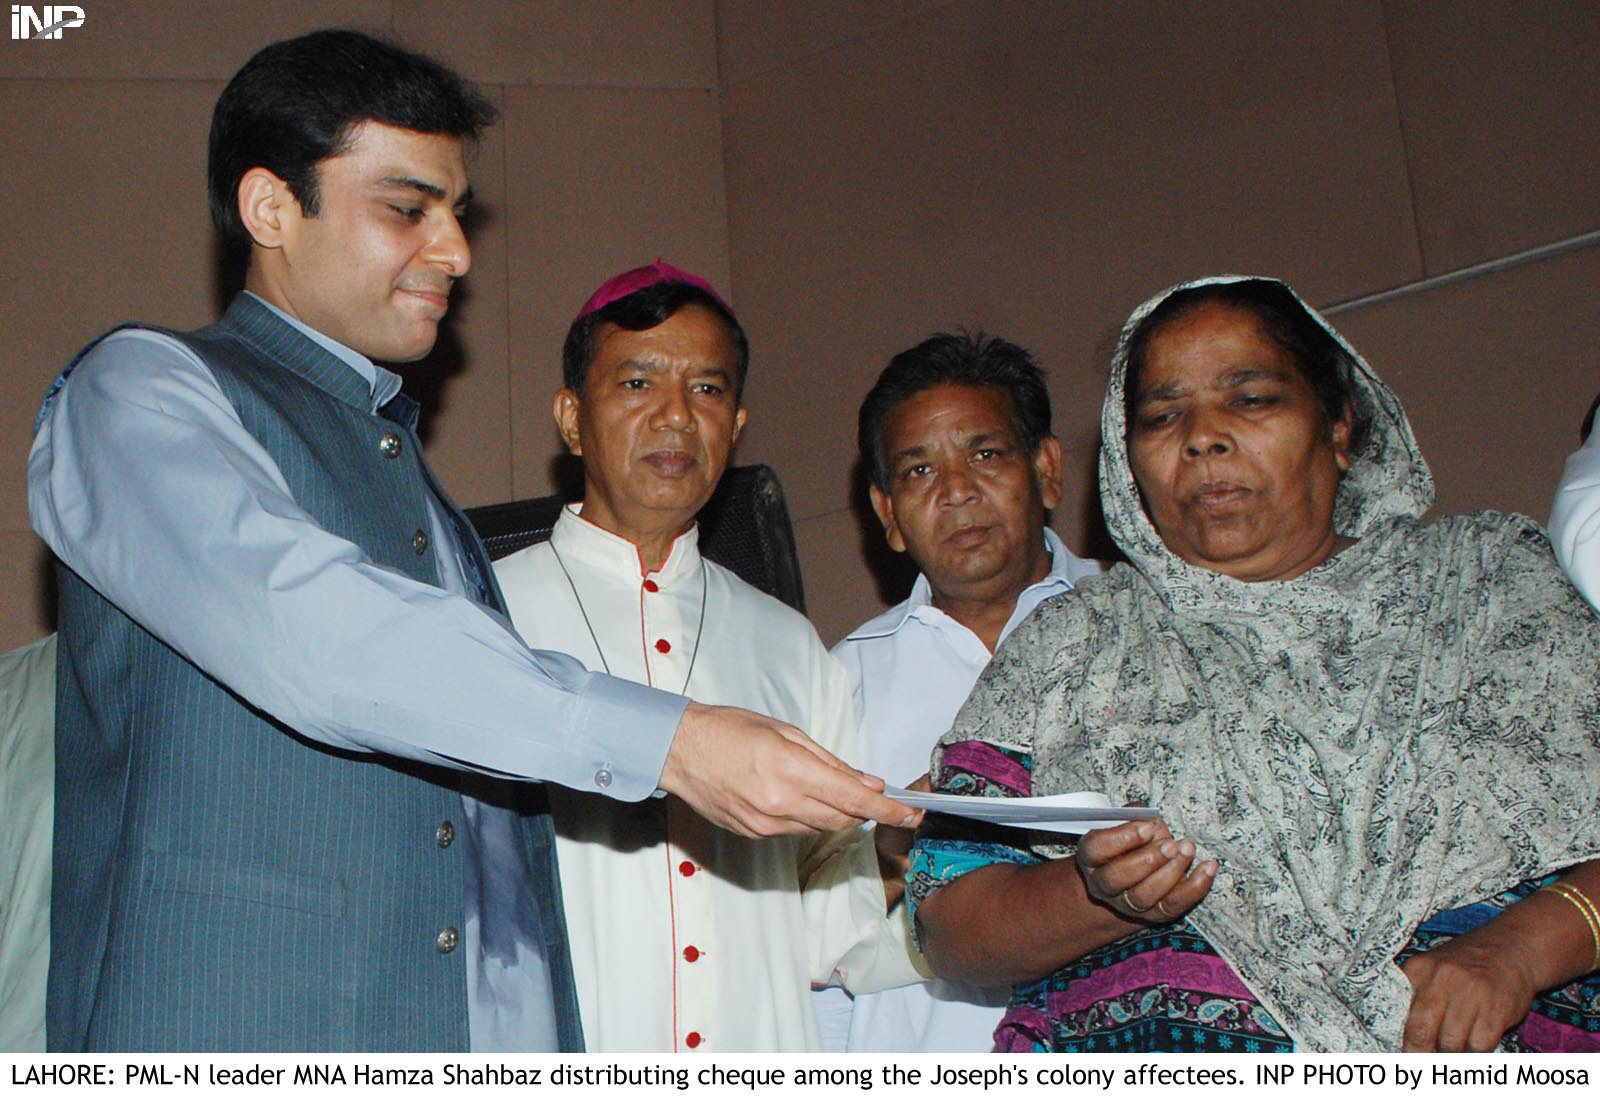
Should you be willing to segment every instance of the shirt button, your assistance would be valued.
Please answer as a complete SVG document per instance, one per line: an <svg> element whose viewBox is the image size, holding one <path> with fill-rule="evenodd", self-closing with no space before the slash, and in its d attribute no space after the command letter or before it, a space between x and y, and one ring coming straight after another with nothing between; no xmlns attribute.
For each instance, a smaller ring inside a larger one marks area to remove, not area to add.
<svg viewBox="0 0 1600 1098"><path fill-rule="evenodd" d="M456 927L447 927L440 931L436 938L436 948L442 954L448 954L454 951L459 943L459 933Z"/></svg>
<svg viewBox="0 0 1600 1098"><path fill-rule="evenodd" d="M690 860L685 860L680 863L678 868L681 875L685 877L690 877L697 871L697 867Z"/></svg>
<svg viewBox="0 0 1600 1098"><path fill-rule="evenodd" d="M428 535L422 530L418 528L413 535L411 542L412 548L417 555L423 555L427 550L429 543Z"/></svg>
<svg viewBox="0 0 1600 1098"><path fill-rule="evenodd" d="M685 961L689 963L694 963L700 958L701 953L695 946L691 945L684 948L682 952Z"/></svg>
<svg viewBox="0 0 1600 1098"><path fill-rule="evenodd" d="M659 587L657 583L650 579L644 579L642 586L647 592L654 593L659 592Z"/></svg>
<svg viewBox="0 0 1600 1098"><path fill-rule="evenodd" d="M610 769L602 768L595 773L594 778L595 784L603 789L607 788L612 784L613 776Z"/></svg>
<svg viewBox="0 0 1600 1098"><path fill-rule="evenodd" d="M403 450L403 442L398 434L391 432L387 432L379 438L379 450L383 457L390 459L398 457Z"/></svg>
<svg viewBox="0 0 1600 1098"><path fill-rule="evenodd" d="M702 1037L698 1031L691 1031L685 1037L684 1042L687 1047L691 1049L697 1048L702 1042Z"/></svg>
<svg viewBox="0 0 1600 1098"><path fill-rule="evenodd" d="M435 838L437 845L441 848L447 848L453 843L455 836L455 830L451 821L446 820L440 823L436 829Z"/></svg>
<svg viewBox="0 0 1600 1098"><path fill-rule="evenodd" d="M671 652L671 644L665 639L660 639L656 641L654 646L657 651L663 654Z"/></svg>

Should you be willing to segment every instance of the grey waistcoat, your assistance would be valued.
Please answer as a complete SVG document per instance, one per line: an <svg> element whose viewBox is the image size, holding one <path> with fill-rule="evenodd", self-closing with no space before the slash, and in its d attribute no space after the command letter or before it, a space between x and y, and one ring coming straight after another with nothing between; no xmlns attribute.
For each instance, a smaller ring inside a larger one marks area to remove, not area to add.
<svg viewBox="0 0 1600 1098"><path fill-rule="evenodd" d="M563 1048L582 1048L549 821L539 788L496 783L379 756L341 753L298 736L203 674L62 566L60 578L56 812L48 1039L52 1050L465 1050L468 1046L465 949L440 952L440 932L465 925L462 841L440 846L440 824L460 826L463 790L517 816L534 888L545 898L544 936ZM396 424L369 412L370 392L358 374L252 299L240 297L219 324L177 336L207 364L248 430L277 462L295 498L324 528L361 546L374 561L429 584L438 582L434 546L417 553L413 536L428 529L428 490L450 509L493 604L502 607L483 548L433 478L409 423ZM378 442L392 432L403 440L396 457Z"/></svg>

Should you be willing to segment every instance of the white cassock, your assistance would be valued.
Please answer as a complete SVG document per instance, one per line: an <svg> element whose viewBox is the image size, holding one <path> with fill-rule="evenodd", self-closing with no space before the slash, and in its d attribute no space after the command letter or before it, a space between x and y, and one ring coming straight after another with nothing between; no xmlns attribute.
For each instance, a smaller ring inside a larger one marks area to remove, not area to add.
<svg viewBox="0 0 1600 1098"><path fill-rule="evenodd" d="M855 990L876 990L918 980L900 918L886 918L873 846L858 833L824 839L743 839L704 821L674 796L628 804L551 785L562 889L586 1044L591 1051L806 1051L819 1047L809 988L834 981ZM687 695L702 703L740 706L792 723L843 759L855 758L854 706L848 678L803 616L699 555L697 527L678 538L661 569L645 574L634 543L599 528L567 508L548 541L503 558L495 567L514 624L530 646L567 652L590 668Z"/></svg>

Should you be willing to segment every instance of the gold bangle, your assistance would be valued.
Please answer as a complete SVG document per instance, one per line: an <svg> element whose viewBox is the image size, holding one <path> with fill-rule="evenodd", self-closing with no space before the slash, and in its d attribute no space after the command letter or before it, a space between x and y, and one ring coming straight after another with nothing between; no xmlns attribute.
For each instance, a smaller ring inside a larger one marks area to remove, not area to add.
<svg viewBox="0 0 1600 1098"><path fill-rule="evenodd" d="M1558 880L1546 885L1545 889L1563 895L1576 904L1585 912L1586 921L1591 921L1593 925L1600 926L1600 906L1576 885L1564 880Z"/></svg>
<svg viewBox="0 0 1600 1098"><path fill-rule="evenodd" d="M1577 909L1588 927L1595 947L1591 970L1600 969L1600 910L1589 896L1576 886L1566 881L1555 881L1543 887L1542 891L1548 891L1563 898Z"/></svg>

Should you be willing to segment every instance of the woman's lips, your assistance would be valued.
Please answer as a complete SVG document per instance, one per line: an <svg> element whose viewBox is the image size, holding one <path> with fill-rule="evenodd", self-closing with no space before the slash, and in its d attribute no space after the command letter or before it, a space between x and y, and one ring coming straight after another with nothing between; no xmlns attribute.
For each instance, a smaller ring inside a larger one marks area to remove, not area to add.
<svg viewBox="0 0 1600 1098"><path fill-rule="evenodd" d="M1229 506L1247 497L1251 490L1243 486L1229 482L1208 482L1201 485L1189 498L1192 503L1201 507L1210 508Z"/></svg>

